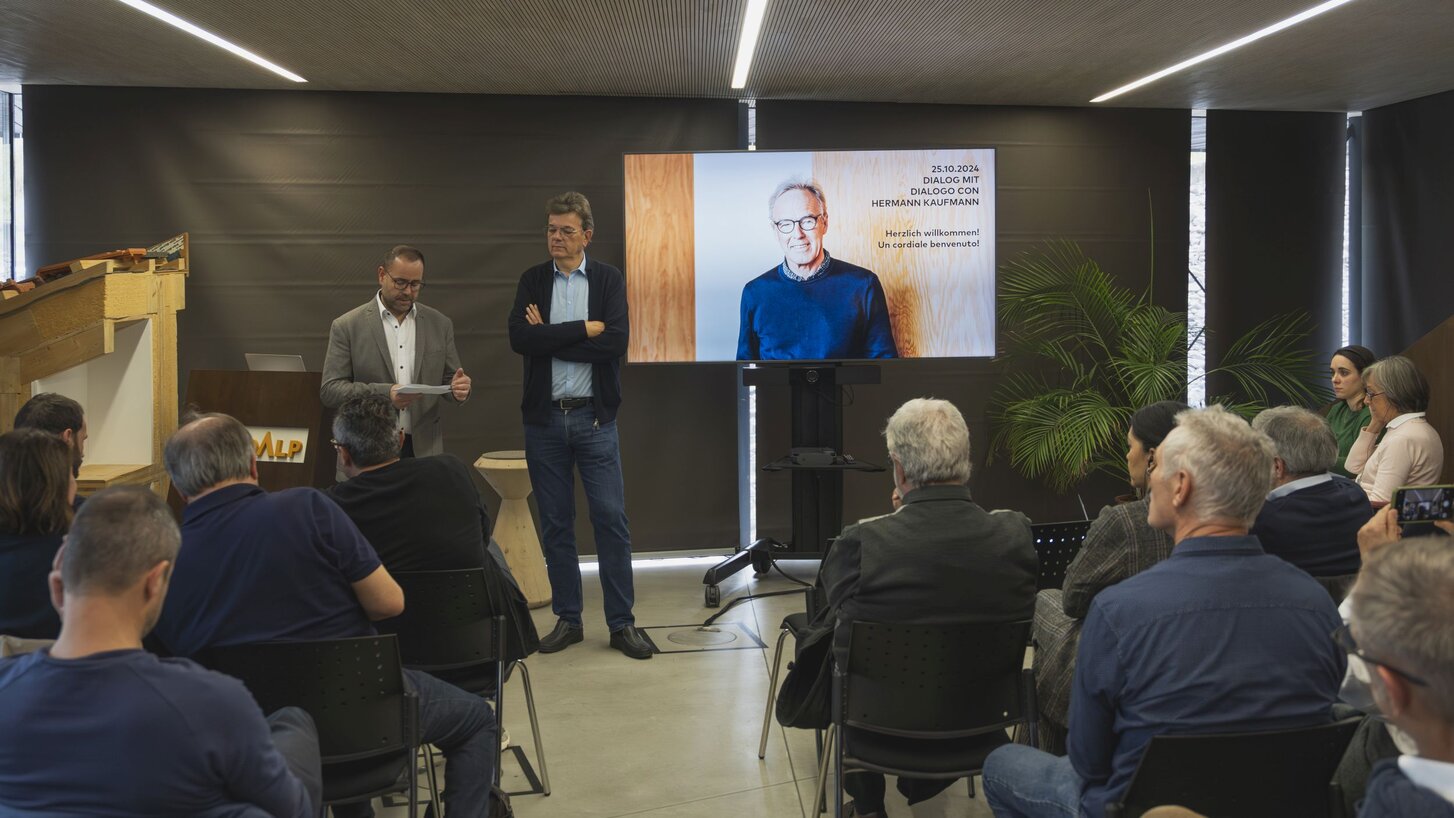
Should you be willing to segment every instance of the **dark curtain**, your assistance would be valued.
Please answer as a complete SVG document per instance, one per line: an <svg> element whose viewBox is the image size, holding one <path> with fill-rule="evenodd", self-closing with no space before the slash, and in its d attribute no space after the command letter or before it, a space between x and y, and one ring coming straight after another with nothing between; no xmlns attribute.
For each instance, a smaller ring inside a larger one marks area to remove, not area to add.
<svg viewBox="0 0 1454 818"><path fill-rule="evenodd" d="M464 407L445 408L446 450L471 463L485 451L524 448L520 416L521 360L507 347L506 320L521 270L544 259L544 201L559 191L578 189L592 199L597 225L590 255L620 267L623 259L623 152L737 148L738 113L732 101L107 88L27 86L28 257L38 265L107 249L148 244L187 230L192 240L193 268L179 325L180 387L191 369L244 369L243 352L301 353L310 369L321 369L331 319L368 299L376 289L375 269L388 246L413 243L426 252L427 288L421 298L453 318L462 363L473 378L475 395ZM640 551L730 546L738 540L735 391L733 366L626 366L620 429L634 545ZM577 513L582 551L594 550L583 502ZM480 484L493 509L497 497Z"/></svg>
<svg viewBox="0 0 1454 818"><path fill-rule="evenodd" d="M759 101L756 144L762 149L859 149L996 147L998 256L1001 263L1039 242L1054 238L1071 238L1129 288L1146 288L1155 272L1155 301L1173 310L1186 309L1190 113L1184 110L1076 109ZM1083 506L1092 516L1117 494L1130 491L1123 481L1096 479L1083 486L1080 495L1057 496L1013 472L1003 457L986 467L990 435L985 409L1004 372L989 359L921 359L883 362L881 385L855 387L845 411L845 451L864 461L885 462L882 426L895 409L909 398L931 396L954 401L969 422L974 452L973 494L984 508L1018 508L1040 522L1081 518ZM786 453L789 446L788 388L765 387L758 389L758 460L764 464ZM889 512L892 485L886 474L846 474L844 480L844 516L847 521ZM789 538L789 476L779 473L758 478L758 535Z"/></svg>
<svg viewBox="0 0 1454 818"><path fill-rule="evenodd" d="M1381 356L1401 352L1454 313L1454 275L1449 271L1454 252L1454 203L1448 194L1454 187L1454 147L1450 147L1454 126L1454 95L1452 91L1363 112L1361 133L1363 162L1361 327L1363 342Z"/></svg>
<svg viewBox="0 0 1454 818"><path fill-rule="evenodd" d="M1347 115L1340 113L1209 111L1207 115L1206 215L1207 367L1214 367L1238 338L1266 319L1295 310L1305 311L1315 325L1308 341L1311 367L1321 372L1332 352L1341 345L1341 286ZM1229 379L1210 378L1207 396L1238 395Z"/></svg>

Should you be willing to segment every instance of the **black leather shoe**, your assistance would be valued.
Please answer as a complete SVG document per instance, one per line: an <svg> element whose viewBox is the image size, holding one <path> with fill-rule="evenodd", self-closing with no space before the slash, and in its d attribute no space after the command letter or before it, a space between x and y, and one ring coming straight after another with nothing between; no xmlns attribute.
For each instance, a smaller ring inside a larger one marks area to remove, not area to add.
<svg viewBox="0 0 1454 818"><path fill-rule="evenodd" d="M610 647L618 650L630 658L639 659L650 659L655 651L634 625L627 625L610 633Z"/></svg>
<svg viewBox="0 0 1454 818"><path fill-rule="evenodd" d="M572 624L563 619L558 619L556 626L549 634L540 640L539 647L539 653L552 653L562 650L572 644L578 643L583 640L583 629L581 625Z"/></svg>

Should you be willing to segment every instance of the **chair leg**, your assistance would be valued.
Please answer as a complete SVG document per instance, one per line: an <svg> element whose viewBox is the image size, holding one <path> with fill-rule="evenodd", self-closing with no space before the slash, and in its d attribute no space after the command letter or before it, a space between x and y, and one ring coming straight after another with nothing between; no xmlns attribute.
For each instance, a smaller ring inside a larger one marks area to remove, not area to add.
<svg viewBox="0 0 1454 818"><path fill-rule="evenodd" d="M531 681L528 669L524 661L520 660L515 663L521 674L523 689L533 737L544 796L550 796L551 790L543 748L543 743L539 726Z"/></svg>
<svg viewBox="0 0 1454 818"><path fill-rule="evenodd" d="M432 807L435 818L441 818L444 811L437 784L436 762L432 745L424 744L424 748L426 767L426 781L429 788Z"/></svg>
<svg viewBox="0 0 1454 818"><path fill-rule="evenodd" d="M417 747L416 752L409 757L408 772L408 815L412 818L419 818L418 778Z"/></svg>
<svg viewBox="0 0 1454 818"><path fill-rule="evenodd" d="M833 743L836 736L836 725L831 724L826 730L824 751L820 761L813 813L815 816L823 811L826 794L828 763L833 757Z"/></svg>
<svg viewBox="0 0 1454 818"><path fill-rule="evenodd" d="M758 758L764 759L771 719L782 651L788 631L786 628L781 628L773 655L760 740Z"/></svg>
<svg viewBox="0 0 1454 818"><path fill-rule="evenodd" d="M834 799L834 818L845 818L843 811L843 801L844 797L843 782L844 771L843 766L843 736L841 732L836 732L831 748L834 760L835 774Z"/></svg>

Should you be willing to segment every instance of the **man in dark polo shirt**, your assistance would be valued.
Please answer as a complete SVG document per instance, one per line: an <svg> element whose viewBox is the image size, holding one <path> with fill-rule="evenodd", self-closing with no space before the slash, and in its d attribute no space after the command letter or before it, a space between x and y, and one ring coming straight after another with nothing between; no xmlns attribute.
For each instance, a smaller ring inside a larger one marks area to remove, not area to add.
<svg viewBox="0 0 1454 818"><path fill-rule="evenodd" d="M348 478L327 492L366 537L390 573L481 568L485 560L484 544L489 528L488 516L465 463L450 454L402 459L396 407L384 396L368 395L349 399L340 405L333 423L334 445L338 453L339 468Z"/></svg>
<svg viewBox="0 0 1454 818"><path fill-rule="evenodd" d="M171 594L154 633L160 643L174 654L190 656L209 648L281 640L314 640L374 635L371 622L399 615L404 609L404 595L364 536L336 504L314 488L294 488L270 494L259 487L251 434L238 420L220 413L190 418L168 442L163 457L173 484L187 502L182 525L182 544L173 576ZM446 811L455 816L487 816L496 755L494 717L487 702L428 675L405 669L406 682L419 693L421 737L445 751L448 788L444 796ZM371 807L366 804L333 807L335 816L372 815Z"/></svg>
<svg viewBox="0 0 1454 818"><path fill-rule="evenodd" d="M320 796L318 737L310 716L299 708L284 708L265 720L249 692L235 679L206 670L185 659L160 659L142 649L142 639L161 611L181 539L170 509L153 493L133 486L100 491L78 512L50 576L51 598L65 620L56 644L0 665L0 814L88 816L285 816L299 818L318 815Z"/></svg>

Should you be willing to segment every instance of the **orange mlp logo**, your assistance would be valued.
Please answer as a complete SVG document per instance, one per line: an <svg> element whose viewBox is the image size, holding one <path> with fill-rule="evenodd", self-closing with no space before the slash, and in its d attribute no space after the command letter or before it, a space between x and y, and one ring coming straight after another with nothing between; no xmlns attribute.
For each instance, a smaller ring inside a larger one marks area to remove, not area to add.
<svg viewBox="0 0 1454 818"><path fill-rule="evenodd" d="M274 439L271 431L265 433L261 439L254 438L255 453L258 458L269 458L283 460L291 460L304 450L304 443L300 440L286 440L282 438Z"/></svg>

